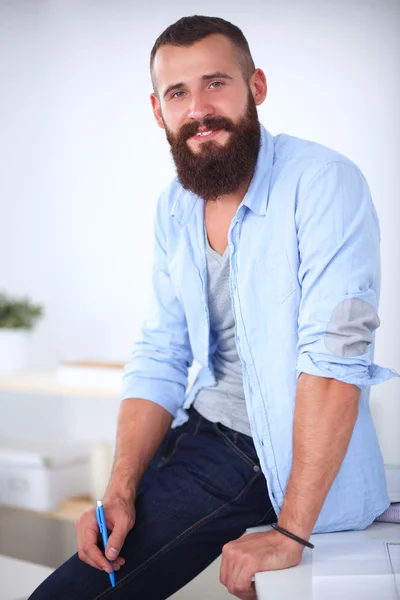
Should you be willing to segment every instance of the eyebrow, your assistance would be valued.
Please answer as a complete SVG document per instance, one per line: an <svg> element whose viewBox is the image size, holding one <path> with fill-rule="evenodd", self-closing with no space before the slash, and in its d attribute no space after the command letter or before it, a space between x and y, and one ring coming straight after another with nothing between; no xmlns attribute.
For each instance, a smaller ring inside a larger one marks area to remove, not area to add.
<svg viewBox="0 0 400 600"><path fill-rule="evenodd" d="M213 72L215 73L207 74L203 75L201 79L204 81L208 81L209 80L219 78L217 79L221 79L234 80L232 79L234 78L226 73L220 72ZM164 98L171 92L180 88L184 87L184 82L178 82L180 83L173 84L169 86L168 86L163 95Z"/></svg>

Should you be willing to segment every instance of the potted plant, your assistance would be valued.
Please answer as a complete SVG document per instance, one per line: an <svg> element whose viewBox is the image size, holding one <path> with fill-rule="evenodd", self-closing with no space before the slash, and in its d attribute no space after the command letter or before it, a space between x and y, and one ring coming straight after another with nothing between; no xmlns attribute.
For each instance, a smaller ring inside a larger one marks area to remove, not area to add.
<svg viewBox="0 0 400 600"><path fill-rule="evenodd" d="M0 292L0 372L6 372L20 370L26 367L26 362L28 331L32 329L36 322L43 314L43 310L41 306L33 304L28 297L20 298L14 298L4 293Z"/></svg>

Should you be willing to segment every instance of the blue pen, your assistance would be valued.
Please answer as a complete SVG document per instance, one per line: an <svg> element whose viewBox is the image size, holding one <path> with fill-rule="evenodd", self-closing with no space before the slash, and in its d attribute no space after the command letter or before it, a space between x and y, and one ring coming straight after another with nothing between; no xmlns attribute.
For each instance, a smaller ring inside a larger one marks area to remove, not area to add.
<svg viewBox="0 0 400 600"><path fill-rule="evenodd" d="M108 540L108 535L104 510L102 503L99 499L97 502L96 515L97 521L102 538L104 547L105 551ZM115 575L114 570L109 574L110 581L111 581L112 587L115 587Z"/></svg>

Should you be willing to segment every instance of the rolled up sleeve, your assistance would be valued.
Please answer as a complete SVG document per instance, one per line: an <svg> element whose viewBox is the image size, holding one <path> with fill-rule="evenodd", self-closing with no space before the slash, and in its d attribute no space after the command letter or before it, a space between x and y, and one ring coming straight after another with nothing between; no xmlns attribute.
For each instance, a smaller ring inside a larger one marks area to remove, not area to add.
<svg viewBox="0 0 400 600"><path fill-rule="evenodd" d="M312 375L331 378L361 387L381 383L397 374L392 370L373 363L374 333L380 324L378 313L380 278L380 258L379 253L380 237L379 224L366 181L359 169L351 163L334 162L322 167L311 181L298 203L296 212L300 265L298 275L301 288L301 298L298 323L298 347L297 374L304 372Z"/></svg>
<svg viewBox="0 0 400 600"><path fill-rule="evenodd" d="M121 399L132 398L143 398L161 405L175 417L179 409L183 404L188 381L188 370L193 361L193 357L188 335L186 320L183 307L175 294L169 271L166 247L165 204L163 196L158 203L155 225L155 242L152 281L153 292L147 318L143 326L141 339L135 344L130 362L125 367L122 384Z"/></svg>

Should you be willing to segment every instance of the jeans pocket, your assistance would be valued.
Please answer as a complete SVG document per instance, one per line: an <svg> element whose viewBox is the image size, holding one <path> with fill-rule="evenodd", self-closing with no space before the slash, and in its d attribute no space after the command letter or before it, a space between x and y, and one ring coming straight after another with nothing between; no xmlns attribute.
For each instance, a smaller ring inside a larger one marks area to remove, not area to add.
<svg viewBox="0 0 400 600"><path fill-rule="evenodd" d="M258 462L256 452L254 448L254 457L249 456L246 452L239 447L239 441L241 438L241 434L229 429L220 423L216 422L218 423L214 423L214 428L216 432L232 450L252 468L258 467L257 462Z"/></svg>
<svg viewBox="0 0 400 600"><path fill-rule="evenodd" d="M177 429L170 429L164 441L162 451L161 458L158 464L158 469L159 469L167 464L175 454L179 445L181 441L188 433L180 431L181 427Z"/></svg>

